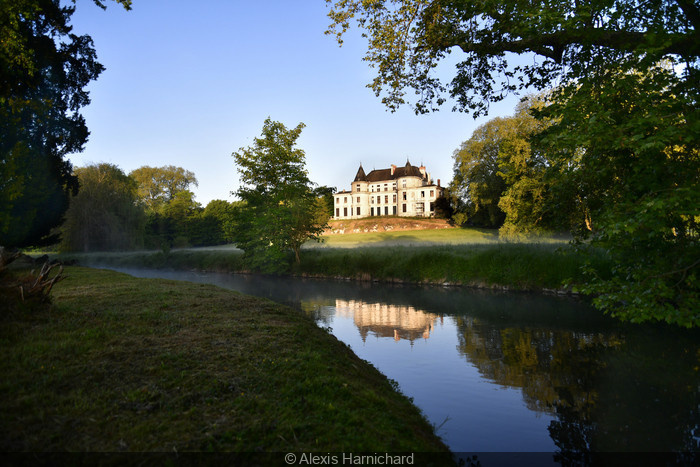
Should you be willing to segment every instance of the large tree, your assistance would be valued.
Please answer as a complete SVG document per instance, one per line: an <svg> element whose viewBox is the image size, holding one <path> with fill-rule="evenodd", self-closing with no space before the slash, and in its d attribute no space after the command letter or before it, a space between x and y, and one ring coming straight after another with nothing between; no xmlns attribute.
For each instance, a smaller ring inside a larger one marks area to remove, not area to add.
<svg viewBox="0 0 700 467"><path fill-rule="evenodd" d="M547 149L551 157L552 200L574 202L586 223L579 238L588 240L586 246L605 249L615 263L612 277L602 276L589 269L590 279L582 289L595 296L596 305L616 316L633 321L660 320L686 326L700 326L700 122L696 96L691 92L683 92L678 73L668 66L660 66L641 72L621 72L613 69L600 74L596 82L580 82L575 93L567 93L567 99L560 98L541 110L542 114L558 116L553 124L536 138L535 144Z"/></svg>
<svg viewBox="0 0 700 467"><path fill-rule="evenodd" d="M252 146L240 149L232 154L238 167L242 185L235 193L245 203L239 206L236 213L235 243L243 250L253 267L265 272L274 272L285 268L287 252L293 252L296 262L300 261L299 252L302 244L310 239L318 238L325 226L326 217L306 171L304 150L294 147L305 125L301 122L295 129L288 129L281 123L267 118L264 123L261 137L255 138Z"/></svg>
<svg viewBox="0 0 700 467"><path fill-rule="evenodd" d="M131 249L142 246L145 212L137 203L136 182L115 165L104 163L74 169L80 184L80 190L77 196L72 198L62 226L62 249L70 251L98 251Z"/></svg>
<svg viewBox="0 0 700 467"><path fill-rule="evenodd" d="M578 238L606 251L618 263L611 277L598 277L593 270L584 290L596 296L596 306L631 321L660 320L687 326L700 325L700 263L698 219L700 167L699 149L700 121L700 72L700 6L693 0L587 0L575 2L535 2L436 0L338 0L329 14L333 22L329 31L341 39L354 17L370 39L366 59L379 71L371 86L392 110L407 102L406 89L414 89L419 97L411 104L418 113L436 109L449 96L455 98L455 109L481 114L507 94L530 87L541 89L555 87L546 106L539 114L555 122L538 141L554 154L548 174L557 178L552 186L552 198L566 201L560 208L572 208L583 216L585 228L577 229ZM438 66L449 52L462 53L451 83L444 83Z"/></svg>
<svg viewBox="0 0 700 467"><path fill-rule="evenodd" d="M501 197L506 187L505 181L499 170L499 158L501 139L507 137L509 127L514 127L509 118L496 118L477 128L469 139L461 144L459 149L454 152L454 177L450 186L450 192L459 197L461 202L457 203L459 207L455 215L455 220L459 225L466 224L482 227L495 228L500 227L505 219L505 215L498 205Z"/></svg>
<svg viewBox="0 0 700 467"><path fill-rule="evenodd" d="M455 109L482 114L488 110L489 103L499 101L511 92L533 86L538 89L550 87L552 83L585 77L611 64L625 68L644 68L670 57L686 65L688 79L697 81L697 59L700 54L700 7L692 0L588 0L572 2L549 1L539 2L492 0L326 0L332 7L329 13L332 23L327 33L335 34L340 44L353 19L365 31L369 44L365 60L378 71L370 86L390 109L409 102L417 112L427 112L444 103L448 95L456 99ZM444 70L437 69L440 63L452 52L460 54L452 82L444 83ZM416 101L410 102L406 96L407 88L416 91ZM516 59L520 55L528 55L525 59Z"/></svg>
<svg viewBox="0 0 700 467"><path fill-rule="evenodd" d="M201 226L191 221L201 213L202 207L196 202L194 193L189 189L192 185L197 186L198 182L194 173L181 167L169 165L160 167L142 166L128 174L137 182L137 194L140 204L144 206L148 216L146 228L147 243L149 247L159 247L167 249L173 246L183 247L198 243L198 239L193 241L193 236L200 237L199 231Z"/></svg>
<svg viewBox="0 0 700 467"><path fill-rule="evenodd" d="M89 134L83 117L78 111L90 101L84 86L97 77L104 68L97 61L91 37L72 34L69 22L75 7L61 5L59 0L3 0L0 7L0 245L15 247L34 245L56 241L55 236L50 235L52 229L59 224L68 205L68 197L77 192L79 184L65 155L82 150ZM131 0L115 0L129 10ZM102 2L95 0L97 5L104 7Z"/></svg>
<svg viewBox="0 0 700 467"><path fill-rule="evenodd" d="M130 176L136 180L138 184L138 195L141 201L150 212L162 212L170 203L179 198L181 202L183 197L194 196L189 190L190 186L198 186L198 182L194 173L181 167L170 165L166 166L158 167L143 166L130 172ZM189 191L190 195L182 194Z"/></svg>
<svg viewBox="0 0 700 467"><path fill-rule="evenodd" d="M516 234L553 230L569 227L567 212L552 212L549 188L545 175L550 162L546 151L530 144L530 137L542 131L548 124L546 120L537 120L531 113L531 108L542 106L541 97L530 97L518 103L514 116L494 118L476 129L469 140L465 141L454 153L454 177L450 186L451 192L461 197L456 218L474 225L488 227L501 227L501 233Z"/></svg>

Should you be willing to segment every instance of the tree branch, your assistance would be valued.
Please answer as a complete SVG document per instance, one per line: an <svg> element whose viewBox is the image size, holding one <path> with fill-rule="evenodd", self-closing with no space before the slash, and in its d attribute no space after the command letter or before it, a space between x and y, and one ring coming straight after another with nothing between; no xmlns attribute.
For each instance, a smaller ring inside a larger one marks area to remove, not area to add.
<svg viewBox="0 0 700 467"><path fill-rule="evenodd" d="M658 34L652 34L645 32L623 31L610 31L597 28L585 28L551 33L509 41L493 42L471 42L465 38L465 34L461 34L452 41L446 41L439 45L440 50L456 46L466 53L474 53L490 55L494 55L505 52L522 53L530 51L552 59L558 63L562 60L564 48L573 45L583 45L607 47L624 52L633 52L639 49L641 44L647 44L652 40L668 44L661 51L665 54L670 54L694 57L700 56L700 42L697 31L692 34L666 34L661 41Z"/></svg>

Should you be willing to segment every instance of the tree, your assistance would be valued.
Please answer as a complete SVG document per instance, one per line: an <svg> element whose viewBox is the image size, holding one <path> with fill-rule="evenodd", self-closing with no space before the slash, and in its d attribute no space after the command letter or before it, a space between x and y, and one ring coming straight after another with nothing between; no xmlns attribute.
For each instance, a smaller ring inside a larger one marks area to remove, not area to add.
<svg viewBox="0 0 700 467"><path fill-rule="evenodd" d="M301 123L294 129L289 130L281 123L267 118L264 123L261 138L255 138L252 146L240 149L232 154L238 167L242 184L236 193L245 204L239 206L236 211L235 243L242 249L253 267L264 272L275 272L284 268L288 251L293 251L296 263L300 261L299 251L303 243L310 239L317 239L325 227L325 220L319 219L319 202L306 172L304 151L294 147L305 125Z"/></svg>
<svg viewBox="0 0 700 467"><path fill-rule="evenodd" d="M337 190L333 187L323 186L319 186L314 189L316 196L322 200L321 204L323 209L327 215L329 220L333 216L334 204L334 195Z"/></svg>
<svg viewBox="0 0 700 467"><path fill-rule="evenodd" d="M615 264L611 277L601 276L589 267L590 279L581 289L595 296L594 304L615 316L635 322L658 320L685 326L700 326L700 153L697 97L691 92L683 92L682 77L668 66L661 65L646 72L621 72L613 70L601 74L595 82L583 82L565 99L559 98L540 111L546 115L556 115L559 119L538 137L536 143L547 148L551 155L553 176L559 182L553 186L555 199L566 198L566 193L577 193L587 228L579 238L589 240L586 246L606 250Z"/></svg>
<svg viewBox="0 0 700 467"><path fill-rule="evenodd" d="M65 221L61 229L62 233L61 249L69 251L96 251L132 249L142 245L145 214L137 202L135 181L115 165L104 163L75 169L75 175L80 183L80 190L77 196L71 198L70 206L66 213Z"/></svg>
<svg viewBox="0 0 700 467"><path fill-rule="evenodd" d="M204 209L195 215L190 217L188 221L188 232L190 239L190 243L195 246L204 246L221 245L230 241L227 237L227 225L234 221L234 206L229 202L222 200L211 200Z"/></svg>
<svg viewBox="0 0 700 467"><path fill-rule="evenodd" d="M131 172L130 176L136 180L138 184L138 196L149 211L154 212L161 212L172 201L177 198L178 194L189 190L190 185L199 186L194 173L183 168L170 165L169 166L157 167L143 166Z"/></svg>
<svg viewBox="0 0 700 467"><path fill-rule="evenodd" d="M498 206L499 201L506 187L504 179L499 173L499 152L501 132L509 120L498 118L490 121L476 129L469 140L465 141L454 153L454 177L450 187L450 191L460 197L462 201L458 214L459 224L468 223L472 225L492 228L501 226L505 217L504 213Z"/></svg>
<svg viewBox="0 0 700 467"><path fill-rule="evenodd" d="M700 326L698 290L700 262L698 220L700 165L698 154L700 127L700 72L700 6L690 0L622 0L567 2L529 2L433 0L384 1L338 0L329 15L333 22L329 30L341 41L353 18L368 32L369 48L366 58L379 71L371 86L391 110L405 103L405 89L413 88L419 99L412 104L417 113L434 110L445 101L446 91L456 100L455 109L480 115L487 111L489 103L499 101L509 93L532 87L543 90L553 83L559 84L538 116L558 123L545 132L539 142L553 149L552 167L546 169L552 181L552 199L562 199L583 221L584 228L574 229L579 237L604 250L619 264L611 277L598 277L593 270L583 290L596 296L594 304L616 316L634 321L661 320L686 326ZM459 50L465 54L448 86L441 81L436 68L448 53ZM530 54L525 65L511 65L513 55Z"/></svg>
<svg viewBox="0 0 700 467"><path fill-rule="evenodd" d="M75 7L61 6L59 0L16 0L1 2L0 7L0 130L0 244L9 247L18 247L51 243L57 239L50 231L59 224L68 205L68 197L78 191L78 181L72 172L72 165L64 158L68 154L81 151L89 133L79 110L90 102L85 86L97 77L104 68L97 61L91 38L72 34L69 22ZM130 8L130 0L116 0L126 8ZM104 7L103 2L95 1L99 6Z"/></svg>
<svg viewBox="0 0 700 467"><path fill-rule="evenodd" d="M369 42L366 59L378 72L370 86L392 111L407 102L405 89L414 89L418 98L412 105L417 113L436 109L445 102L447 93L456 100L455 109L474 112L476 116L486 113L490 102L500 101L509 93L531 87L541 90L556 82L564 83L589 76L591 72L612 65L626 69L645 69L665 58L672 57L686 64L689 81L697 81L697 59L700 54L700 7L691 0L591 0L575 2L516 2L501 0L464 1L460 0L326 0L333 7L328 14L332 22L326 34L334 34L340 44L353 19L364 29ZM438 66L448 54L458 51L464 53L463 60L457 63L454 77L448 85L441 80ZM513 56L525 54L536 57L527 59L523 64L512 66Z"/></svg>
<svg viewBox="0 0 700 467"><path fill-rule="evenodd" d="M547 212L548 193L544 177L544 170L548 164L545 152L533 150L529 140L530 136L540 131L547 124L535 119L530 113L531 106L538 105L539 98L532 97L522 101L517 107L514 116L494 118L475 130L471 138L463 143L454 154L454 178L451 184L451 191L461 197L460 209L457 215L461 222L484 227L501 227L504 234L525 233L553 228L555 224L552 213Z"/></svg>
<svg viewBox="0 0 700 467"><path fill-rule="evenodd" d="M197 186L198 182L194 173L183 168L169 165L161 167L143 166L134 170L129 174L137 183L137 196L147 212L148 218L146 229L147 243L151 246L159 247L168 249L173 246L184 247L192 244L190 236L190 230L201 230L191 219L202 211L201 206L194 200L195 194L189 190L191 185Z"/></svg>

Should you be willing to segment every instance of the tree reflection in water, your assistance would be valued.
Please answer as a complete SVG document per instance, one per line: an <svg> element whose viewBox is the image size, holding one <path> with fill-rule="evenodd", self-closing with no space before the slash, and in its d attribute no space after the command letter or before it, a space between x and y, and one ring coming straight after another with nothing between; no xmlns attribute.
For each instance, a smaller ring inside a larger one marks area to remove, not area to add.
<svg viewBox="0 0 700 467"><path fill-rule="evenodd" d="M695 333L667 333L657 327L640 327L616 325L600 332L578 332L563 328L547 329L540 324L537 328L496 324L480 317L456 316L459 337L459 351L488 379L501 385L521 389L526 405L532 410L556 416L547 429L558 449L557 460L566 465L574 465L587 459L586 452L625 452L682 451L693 453L698 451L700 436L700 412L698 408L700 380L698 374L700 351ZM687 341L678 346L679 337Z"/></svg>

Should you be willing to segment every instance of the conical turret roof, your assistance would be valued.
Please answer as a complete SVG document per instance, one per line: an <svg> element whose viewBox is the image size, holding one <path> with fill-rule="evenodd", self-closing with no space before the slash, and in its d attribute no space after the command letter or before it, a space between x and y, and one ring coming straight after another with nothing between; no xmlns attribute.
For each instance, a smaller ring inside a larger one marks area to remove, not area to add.
<svg viewBox="0 0 700 467"><path fill-rule="evenodd" d="M361 164L354 180L354 182L363 181L367 181L367 177L363 169L362 165Z"/></svg>

